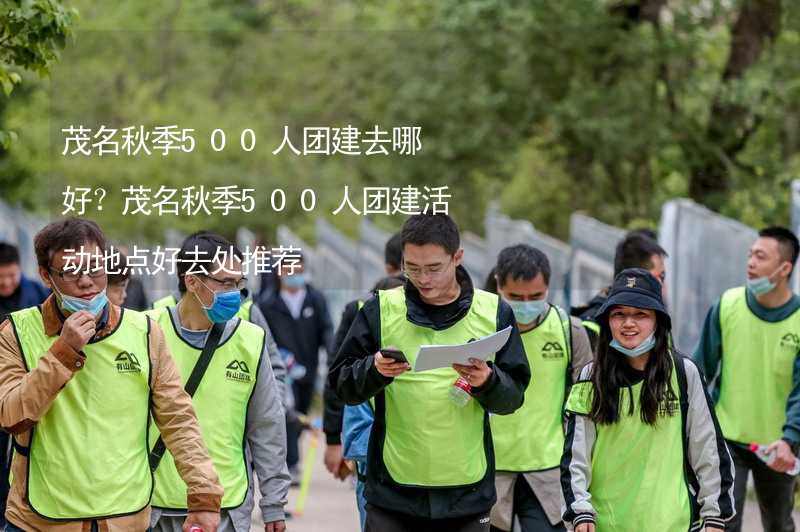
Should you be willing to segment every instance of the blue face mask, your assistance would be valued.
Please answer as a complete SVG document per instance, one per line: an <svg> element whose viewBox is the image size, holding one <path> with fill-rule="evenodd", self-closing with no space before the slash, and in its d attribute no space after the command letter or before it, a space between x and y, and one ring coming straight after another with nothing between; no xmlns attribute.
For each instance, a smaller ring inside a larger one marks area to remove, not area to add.
<svg viewBox="0 0 800 532"><path fill-rule="evenodd" d="M224 292L213 292L213 299L211 305L207 307L200 301L199 297L195 294L203 309L204 309L209 320L214 323L223 323L233 318L239 310L241 305L241 294L239 290L233 290ZM204 286L210 290L207 285L199 281Z"/></svg>
<svg viewBox="0 0 800 532"><path fill-rule="evenodd" d="M611 347L629 357L634 358L642 355L648 352L654 347L656 342L654 334L653 333L645 339L641 344L634 348L626 348L623 346L614 338L610 343Z"/></svg>
<svg viewBox="0 0 800 532"><path fill-rule="evenodd" d="M512 309L516 320L519 324L530 324L539 318L549 307L549 305L545 298L541 300L527 301L514 301L506 300L509 305Z"/></svg>
<svg viewBox="0 0 800 532"><path fill-rule="evenodd" d="M305 273L296 273L289 276L281 277L281 281L283 285L289 288L303 288L306 283Z"/></svg>
<svg viewBox="0 0 800 532"><path fill-rule="evenodd" d="M63 311L69 313L73 313L84 310L89 312L94 316L98 316L108 302L106 293L106 289L104 289L90 300L86 300L82 298L66 295L56 288L55 283L51 284L60 301L60 306Z"/></svg>

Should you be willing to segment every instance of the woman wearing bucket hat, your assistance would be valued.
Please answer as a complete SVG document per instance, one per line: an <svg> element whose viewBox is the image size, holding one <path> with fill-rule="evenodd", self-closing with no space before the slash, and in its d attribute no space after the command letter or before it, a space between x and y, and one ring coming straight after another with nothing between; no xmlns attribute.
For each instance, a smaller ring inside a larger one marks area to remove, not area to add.
<svg viewBox="0 0 800 532"><path fill-rule="evenodd" d="M621 532L649 530L664 532L709 531L724 530L726 521L734 516L732 463L701 375L693 362L672 350L671 320L663 304L660 282L645 270L636 268L622 271L615 279L607 300L597 315L601 328L594 362L586 366L571 391L565 407L567 430L561 465L562 485L565 503L564 522L572 524L576 532Z"/></svg>

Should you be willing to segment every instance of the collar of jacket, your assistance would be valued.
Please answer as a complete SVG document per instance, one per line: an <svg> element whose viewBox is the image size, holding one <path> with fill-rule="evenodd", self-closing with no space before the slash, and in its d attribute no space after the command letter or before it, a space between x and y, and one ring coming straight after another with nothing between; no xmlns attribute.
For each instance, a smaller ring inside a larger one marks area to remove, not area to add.
<svg viewBox="0 0 800 532"><path fill-rule="evenodd" d="M456 279L461 288L460 294L456 300L444 306L453 307L453 311L442 323L433 323L427 312L427 308L433 306L422 301L419 292L413 284L406 278L405 287L407 314L407 319L414 324L436 330L442 330L450 327L466 315L472 303L474 288L470 277L465 268L459 265L456 269Z"/></svg>
<svg viewBox="0 0 800 532"><path fill-rule="evenodd" d="M275 290L271 291L267 297L263 300L263 305L270 308L278 310L286 315L291 316L291 312L281 296L280 289L276 288ZM305 295L301 309L313 304L312 301L314 290L311 285L307 283L305 286Z"/></svg>

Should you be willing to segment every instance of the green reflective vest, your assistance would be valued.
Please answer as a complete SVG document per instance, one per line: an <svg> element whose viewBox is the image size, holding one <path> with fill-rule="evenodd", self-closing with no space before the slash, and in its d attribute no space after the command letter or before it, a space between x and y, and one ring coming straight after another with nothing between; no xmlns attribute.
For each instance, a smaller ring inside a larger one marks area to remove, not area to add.
<svg viewBox="0 0 800 532"><path fill-rule="evenodd" d="M171 306L176 306L177 302L176 298L171 294L167 295L154 301L152 305L152 309L156 309L165 308Z"/></svg>
<svg viewBox="0 0 800 532"><path fill-rule="evenodd" d="M592 332L597 336L599 336L600 332L600 325L596 322L592 320L584 320L583 322L582 320L582 325L587 329Z"/></svg>
<svg viewBox="0 0 800 532"><path fill-rule="evenodd" d="M249 486L248 469L244 454L246 421L248 404L256 383L258 369L265 340L264 329L240 319L233 334L218 346L192 400L203 438L224 490L222 509L236 508L243 503ZM186 510L187 488L176 468L172 455L166 451L155 472L155 489L153 493L153 507ZM164 332L166 341L180 374L184 387L202 350L192 346L180 337L170 312L165 310L158 313L157 320ZM149 445L153 447L159 435L157 428L152 425L149 436Z"/></svg>
<svg viewBox="0 0 800 532"><path fill-rule="evenodd" d="M463 407L459 407L449 398L449 391L459 376L451 367L420 372L410 371L397 377L384 389L386 430L383 445L383 461L392 479L398 484L426 487L449 487L469 485L480 481L487 472L487 451L484 447L484 409L474 398ZM408 320L404 288L379 291L381 326L381 347L394 346L402 350L413 368L420 345L428 344L458 344L496 332L498 296L476 289L469 312L458 322L445 330L435 330L413 324Z"/></svg>
<svg viewBox="0 0 800 532"><path fill-rule="evenodd" d="M643 383L620 389L620 419L614 424L596 424L596 437L591 456L591 478L589 488L592 506L596 512L596 532L638 532L650 530L662 532L685 532L690 529L691 505L684 473L683 433L677 373L673 365L671 384L673 393L663 406L675 415L662 415L655 426L647 425L641 420L639 399ZM572 387L565 407L567 411L587 416L591 409L593 386L590 381L580 381ZM632 400L634 409L632 414L628 414Z"/></svg>
<svg viewBox="0 0 800 532"><path fill-rule="evenodd" d="M85 367L77 372L58 394L50 407L32 429L28 453L27 499L32 510L45 518L57 520L83 520L137 513L148 506L153 484L148 462L147 436L150 400L150 361L148 339L150 323L144 314L122 308L118 327L102 339L88 343L81 351L86 355ZM41 313L37 306L11 313L10 317L28 371L32 370L59 336L45 336Z"/></svg>
<svg viewBox="0 0 800 532"><path fill-rule="evenodd" d="M526 389L523 406L512 414L503 416L491 415L490 419L496 460L496 470L501 471L526 472L555 468L559 465L564 445L562 414L566 391L568 374L571 358L570 317L560 308L552 304L543 321L534 329L522 333L522 340L534 380Z"/></svg>
<svg viewBox="0 0 800 532"><path fill-rule="evenodd" d="M239 318L246 321L250 321L250 317L251 309L253 305L253 300L248 297L241 305L239 310L236 315Z"/></svg>
<svg viewBox="0 0 800 532"><path fill-rule="evenodd" d="M781 438L783 426L786 420L786 404L793 385L793 372L795 359L800 349L800 312L795 312L780 322L766 322L757 317L747 306L745 287L726 290L720 301L720 321L722 340L722 356L719 397L716 410L723 434L726 439L747 444L752 442L770 443Z"/></svg>

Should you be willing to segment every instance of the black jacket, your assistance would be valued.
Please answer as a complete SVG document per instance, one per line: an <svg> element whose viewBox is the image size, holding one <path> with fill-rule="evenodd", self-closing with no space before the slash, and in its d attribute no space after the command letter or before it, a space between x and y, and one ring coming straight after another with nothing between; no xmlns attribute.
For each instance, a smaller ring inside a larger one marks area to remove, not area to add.
<svg viewBox="0 0 800 532"><path fill-rule="evenodd" d="M485 408L484 425L484 444L487 454L487 472L483 479L472 485L449 488L427 488L400 486L392 480L382 460L382 448L386 432L383 389L394 380L381 375L374 367L374 353L380 349L380 311L379 296L367 301L358 313L338 353L329 374L329 384L347 404L358 404L375 396L375 419L369 443L366 489L366 498L370 504L410 515L434 519L473 515L488 511L496 500L494 481L494 458L488 413L510 414L522 405L526 388L530 380L530 369L512 311L506 303L500 301L498 306L497 331L512 325L511 336L503 348L496 353L490 378L482 387L473 389L474 398ZM406 282L407 319L417 325L438 330L446 329L464 317L471 306L474 292L469 276L463 268L458 267L457 277L461 287L461 294L457 300L445 306L434 306L424 303L412 283ZM455 463L451 466L458 468L460 464Z"/></svg>
<svg viewBox="0 0 800 532"><path fill-rule="evenodd" d="M330 380L326 379L323 396L324 401L323 430L326 436L326 443L330 445L337 445L341 444L341 434L343 426L343 416L344 402L340 399L335 390L331 385ZM342 316L333 341L332 349L331 353L337 353L344 341L351 326L355 320L358 310L360 300L354 300L346 305L343 311Z"/></svg>
<svg viewBox="0 0 800 532"><path fill-rule="evenodd" d="M323 294L310 285L306 285L306 294L299 319L295 320L277 290L263 294L257 303L267 322L277 345L293 353L297 362L306 368L306 374L299 382L310 384L315 381L319 363L319 348L325 349L329 356L331 355L330 344L332 332L332 325L326 301Z"/></svg>
<svg viewBox="0 0 800 532"><path fill-rule="evenodd" d="M571 308L571 315L577 317L583 321L594 321L598 312L607 299L607 295L610 287L598 292L586 305L578 307ZM587 327L585 327L593 353L596 348L598 337L595 331Z"/></svg>

